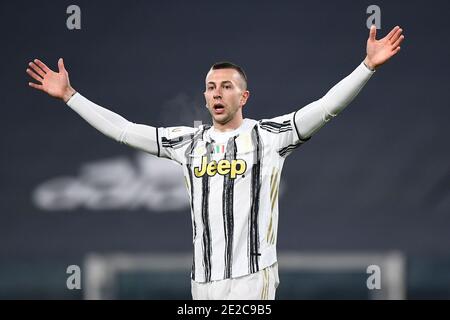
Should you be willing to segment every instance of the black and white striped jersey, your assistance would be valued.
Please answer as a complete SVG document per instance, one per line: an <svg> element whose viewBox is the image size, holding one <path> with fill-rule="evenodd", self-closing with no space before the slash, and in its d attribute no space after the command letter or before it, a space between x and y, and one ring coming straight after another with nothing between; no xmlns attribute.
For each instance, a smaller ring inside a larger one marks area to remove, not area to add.
<svg viewBox="0 0 450 320"><path fill-rule="evenodd" d="M281 173L284 161L291 152L306 141L300 138L294 119L295 112L271 119L257 121L250 119L245 119L239 128L231 132L222 133L207 125L202 125L198 128L184 127L158 128L159 156L174 160L183 166L186 184L190 197L193 233L194 254L192 268L192 280L200 282L205 282L237 277L256 272L276 262L276 245L278 218L278 192Z"/></svg>

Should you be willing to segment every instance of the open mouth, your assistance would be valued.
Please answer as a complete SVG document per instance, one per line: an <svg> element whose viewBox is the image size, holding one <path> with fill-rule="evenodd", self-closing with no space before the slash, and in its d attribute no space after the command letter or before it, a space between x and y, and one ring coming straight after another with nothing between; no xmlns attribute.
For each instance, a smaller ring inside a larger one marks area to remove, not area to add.
<svg viewBox="0 0 450 320"><path fill-rule="evenodd" d="M216 113L222 113L224 110L224 105L220 104L221 103L217 103L215 104L214 104L213 108Z"/></svg>

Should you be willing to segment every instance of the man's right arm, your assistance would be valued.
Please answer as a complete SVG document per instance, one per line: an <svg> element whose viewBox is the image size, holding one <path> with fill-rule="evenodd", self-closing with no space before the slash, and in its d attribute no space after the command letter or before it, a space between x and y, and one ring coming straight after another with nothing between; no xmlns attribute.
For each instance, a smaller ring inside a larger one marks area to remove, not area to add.
<svg viewBox="0 0 450 320"><path fill-rule="evenodd" d="M63 58L58 59L58 73L52 70L40 60L36 59L29 63L29 68L25 71L39 83L29 82L29 86L46 93L51 96L62 100L90 124L104 134L120 142L158 156L171 157L167 152L160 152L160 145L158 137L158 129L154 127L132 123L119 115L92 102L87 99L73 89L70 84L68 72L65 68Z"/></svg>
<svg viewBox="0 0 450 320"><path fill-rule="evenodd" d="M77 113L92 126L107 136L119 142L133 147L154 155L159 155L159 145L157 128L151 126L138 124L131 122L119 115L90 101L79 93L75 93L67 102L67 105Z"/></svg>

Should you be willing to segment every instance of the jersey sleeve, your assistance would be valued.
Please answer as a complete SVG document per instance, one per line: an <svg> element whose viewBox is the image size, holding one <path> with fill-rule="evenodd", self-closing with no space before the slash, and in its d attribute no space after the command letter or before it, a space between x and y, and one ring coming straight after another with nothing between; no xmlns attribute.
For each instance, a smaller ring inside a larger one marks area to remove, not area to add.
<svg viewBox="0 0 450 320"><path fill-rule="evenodd" d="M372 76L375 71L369 69L362 61L353 72L339 82L332 88L321 98L294 112L270 119L260 121L260 128L272 133L271 142L277 146L277 150L281 157L285 157L290 154L293 150L309 140L311 136L321 128L331 119L335 117L347 107L358 94Z"/></svg>
<svg viewBox="0 0 450 320"><path fill-rule="evenodd" d="M199 129L191 127L183 126L176 127L163 127L157 128L158 154L159 157L170 159L175 161L181 164L185 164L188 150L195 135Z"/></svg>
<svg viewBox="0 0 450 320"><path fill-rule="evenodd" d="M120 115L93 102L78 93L77 93L68 100L67 105L77 113L92 126L105 135L119 142L129 146L151 154L157 155L158 145L156 137L156 128L148 125L138 124L129 121Z"/></svg>
<svg viewBox="0 0 450 320"><path fill-rule="evenodd" d="M67 105L71 108L95 128L107 136L119 142L159 157L167 158L175 161L181 164L185 163L186 155L186 151L195 134L199 129L185 126L160 128L147 125L134 123L126 119L118 114L95 103L89 100L77 92L72 98L68 100Z"/></svg>
<svg viewBox="0 0 450 320"><path fill-rule="evenodd" d="M310 139L310 137L306 138L302 138L299 133L297 125L295 119L297 111L288 114L282 115L274 118L268 119L264 119L259 121L259 125L262 131L268 135L271 142L275 147L278 154L282 157L287 157L295 149Z"/></svg>

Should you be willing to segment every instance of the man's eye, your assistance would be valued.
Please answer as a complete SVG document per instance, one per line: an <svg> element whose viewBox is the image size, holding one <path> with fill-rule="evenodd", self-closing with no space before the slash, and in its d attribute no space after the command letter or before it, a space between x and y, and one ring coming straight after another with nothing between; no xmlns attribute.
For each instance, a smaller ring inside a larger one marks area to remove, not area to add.
<svg viewBox="0 0 450 320"><path fill-rule="evenodd" d="M213 87L209 87L206 89L210 90L213 90Z"/></svg>
<svg viewBox="0 0 450 320"><path fill-rule="evenodd" d="M225 85L224 87L227 89L231 89L231 85Z"/></svg>

